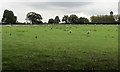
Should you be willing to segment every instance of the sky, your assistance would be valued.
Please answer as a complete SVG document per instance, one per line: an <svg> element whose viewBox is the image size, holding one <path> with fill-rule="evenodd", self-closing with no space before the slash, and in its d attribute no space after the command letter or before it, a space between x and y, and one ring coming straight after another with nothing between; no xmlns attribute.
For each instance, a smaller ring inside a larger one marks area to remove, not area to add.
<svg viewBox="0 0 120 72"><path fill-rule="evenodd" d="M1 20L5 9L7 9L13 11L15 16L17 16L17 21L21 22L25 22L25 20L27 13L31 12L35 12L41 15L43 19L42 21L44 22L48 22L48 19L53 18L55 18L55 16L59 16L61 20L63 16L66 15L76 14L79 17L85 17L89 19L90 19L91 16L96 15L102 15L109 14L111 10L112 12L113 10L114 14L118 14L118 4L119 0L0 0L0 20Z"/></svg>

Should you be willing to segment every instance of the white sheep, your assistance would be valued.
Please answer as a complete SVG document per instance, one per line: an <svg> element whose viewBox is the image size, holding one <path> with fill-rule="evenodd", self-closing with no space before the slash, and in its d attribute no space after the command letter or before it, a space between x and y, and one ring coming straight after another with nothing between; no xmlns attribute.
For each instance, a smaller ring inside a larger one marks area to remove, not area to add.
<svg viewBox="0 0 120 72"><path fill-rule="evenodd" d="M72 33L72 30L69 30L69 33Z"/></svg>
<svg viewBox="0 0 120 72"><path fill-rule="evenodd" d="M47 26L50 27L50 25Z"/></svg>
<svg viewBox="0 0 120 72"><path fill-rule="evenodd" d="M87 34L90 34L90 31L87 31Z"/></svg>
<svg viewBox="0 0 120 72"><path fill-rule="evenodd" d="M69 28L69 26L66 26L66 28Z"/></svg>

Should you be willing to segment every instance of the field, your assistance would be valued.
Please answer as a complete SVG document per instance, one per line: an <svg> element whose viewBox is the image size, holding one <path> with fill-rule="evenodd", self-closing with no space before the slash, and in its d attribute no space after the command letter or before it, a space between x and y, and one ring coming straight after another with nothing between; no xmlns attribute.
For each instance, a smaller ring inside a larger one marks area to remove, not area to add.
<svg viewBox="0 0 120 72"><path fill-rule="evenodd" d="M118 68L118 42L118 25L38 25L26 25L28 26L20 25L15 25L11 26L5 25L7 26L3 26L2 31L2 42L3 49L2 47L3 56L3 60L2 64L3 70L110 70L112 69L117 70ZM69 30L73 31L70 34ZM89 34L86 33L90 30Z"/></svg>

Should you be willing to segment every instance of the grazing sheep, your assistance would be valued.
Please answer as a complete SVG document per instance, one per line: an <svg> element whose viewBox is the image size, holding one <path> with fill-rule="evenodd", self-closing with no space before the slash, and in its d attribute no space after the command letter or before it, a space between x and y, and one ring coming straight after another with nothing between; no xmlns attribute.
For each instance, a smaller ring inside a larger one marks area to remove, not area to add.
<svg viewBox="0 0 120 72"><path fill-rule="evenodd" d="M65 26L68 28L70 26Z"/></svg>
<svg viewBox="0 0 120 72"><path fill-rule="evenodd" d="M50 26L49 24L48 27Z"/></svg>
<svg viewBox="0 0 120 72"><path fill-rule="evenodd" d="M90 31L87 31L87 34L90 34Z"/></svg>
<svg viewBox="0 0 120 72"><path fill-rule="evenodd" d="M69 30L69 33L72 33L72 30Z"/></svg>
<svg viewBox="0 0 120 72"><path fill-rule="evenodd" d="M12 27L12 25L7 25L7 27Z"/></svg>

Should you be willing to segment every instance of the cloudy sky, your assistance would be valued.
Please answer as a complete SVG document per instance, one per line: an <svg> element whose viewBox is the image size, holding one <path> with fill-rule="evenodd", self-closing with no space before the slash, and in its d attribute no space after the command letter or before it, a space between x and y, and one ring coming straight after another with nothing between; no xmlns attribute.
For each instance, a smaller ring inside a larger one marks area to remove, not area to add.
<svg viewBox="0 0 120 72"><path fill-rule="evenodd" d="M119 0L88 0L90 1L86 0L43 0L45 1L39 0L8 0L10 1L4 0L0 0L0 19L2 18L3 14L3 13L5 9L12 10L17 17L19 22L25 22L25 19L28 12L35 12L41 14L41 15L43 18L42 22L47 22L49 18L55 18L55 16L59 16L61 20L64 15L76 14L79 17L85 17L90 18L90 16L94 15L109 14L110 11L113 11L115 15L116 14L118 13L118 4Z"/></svg>

